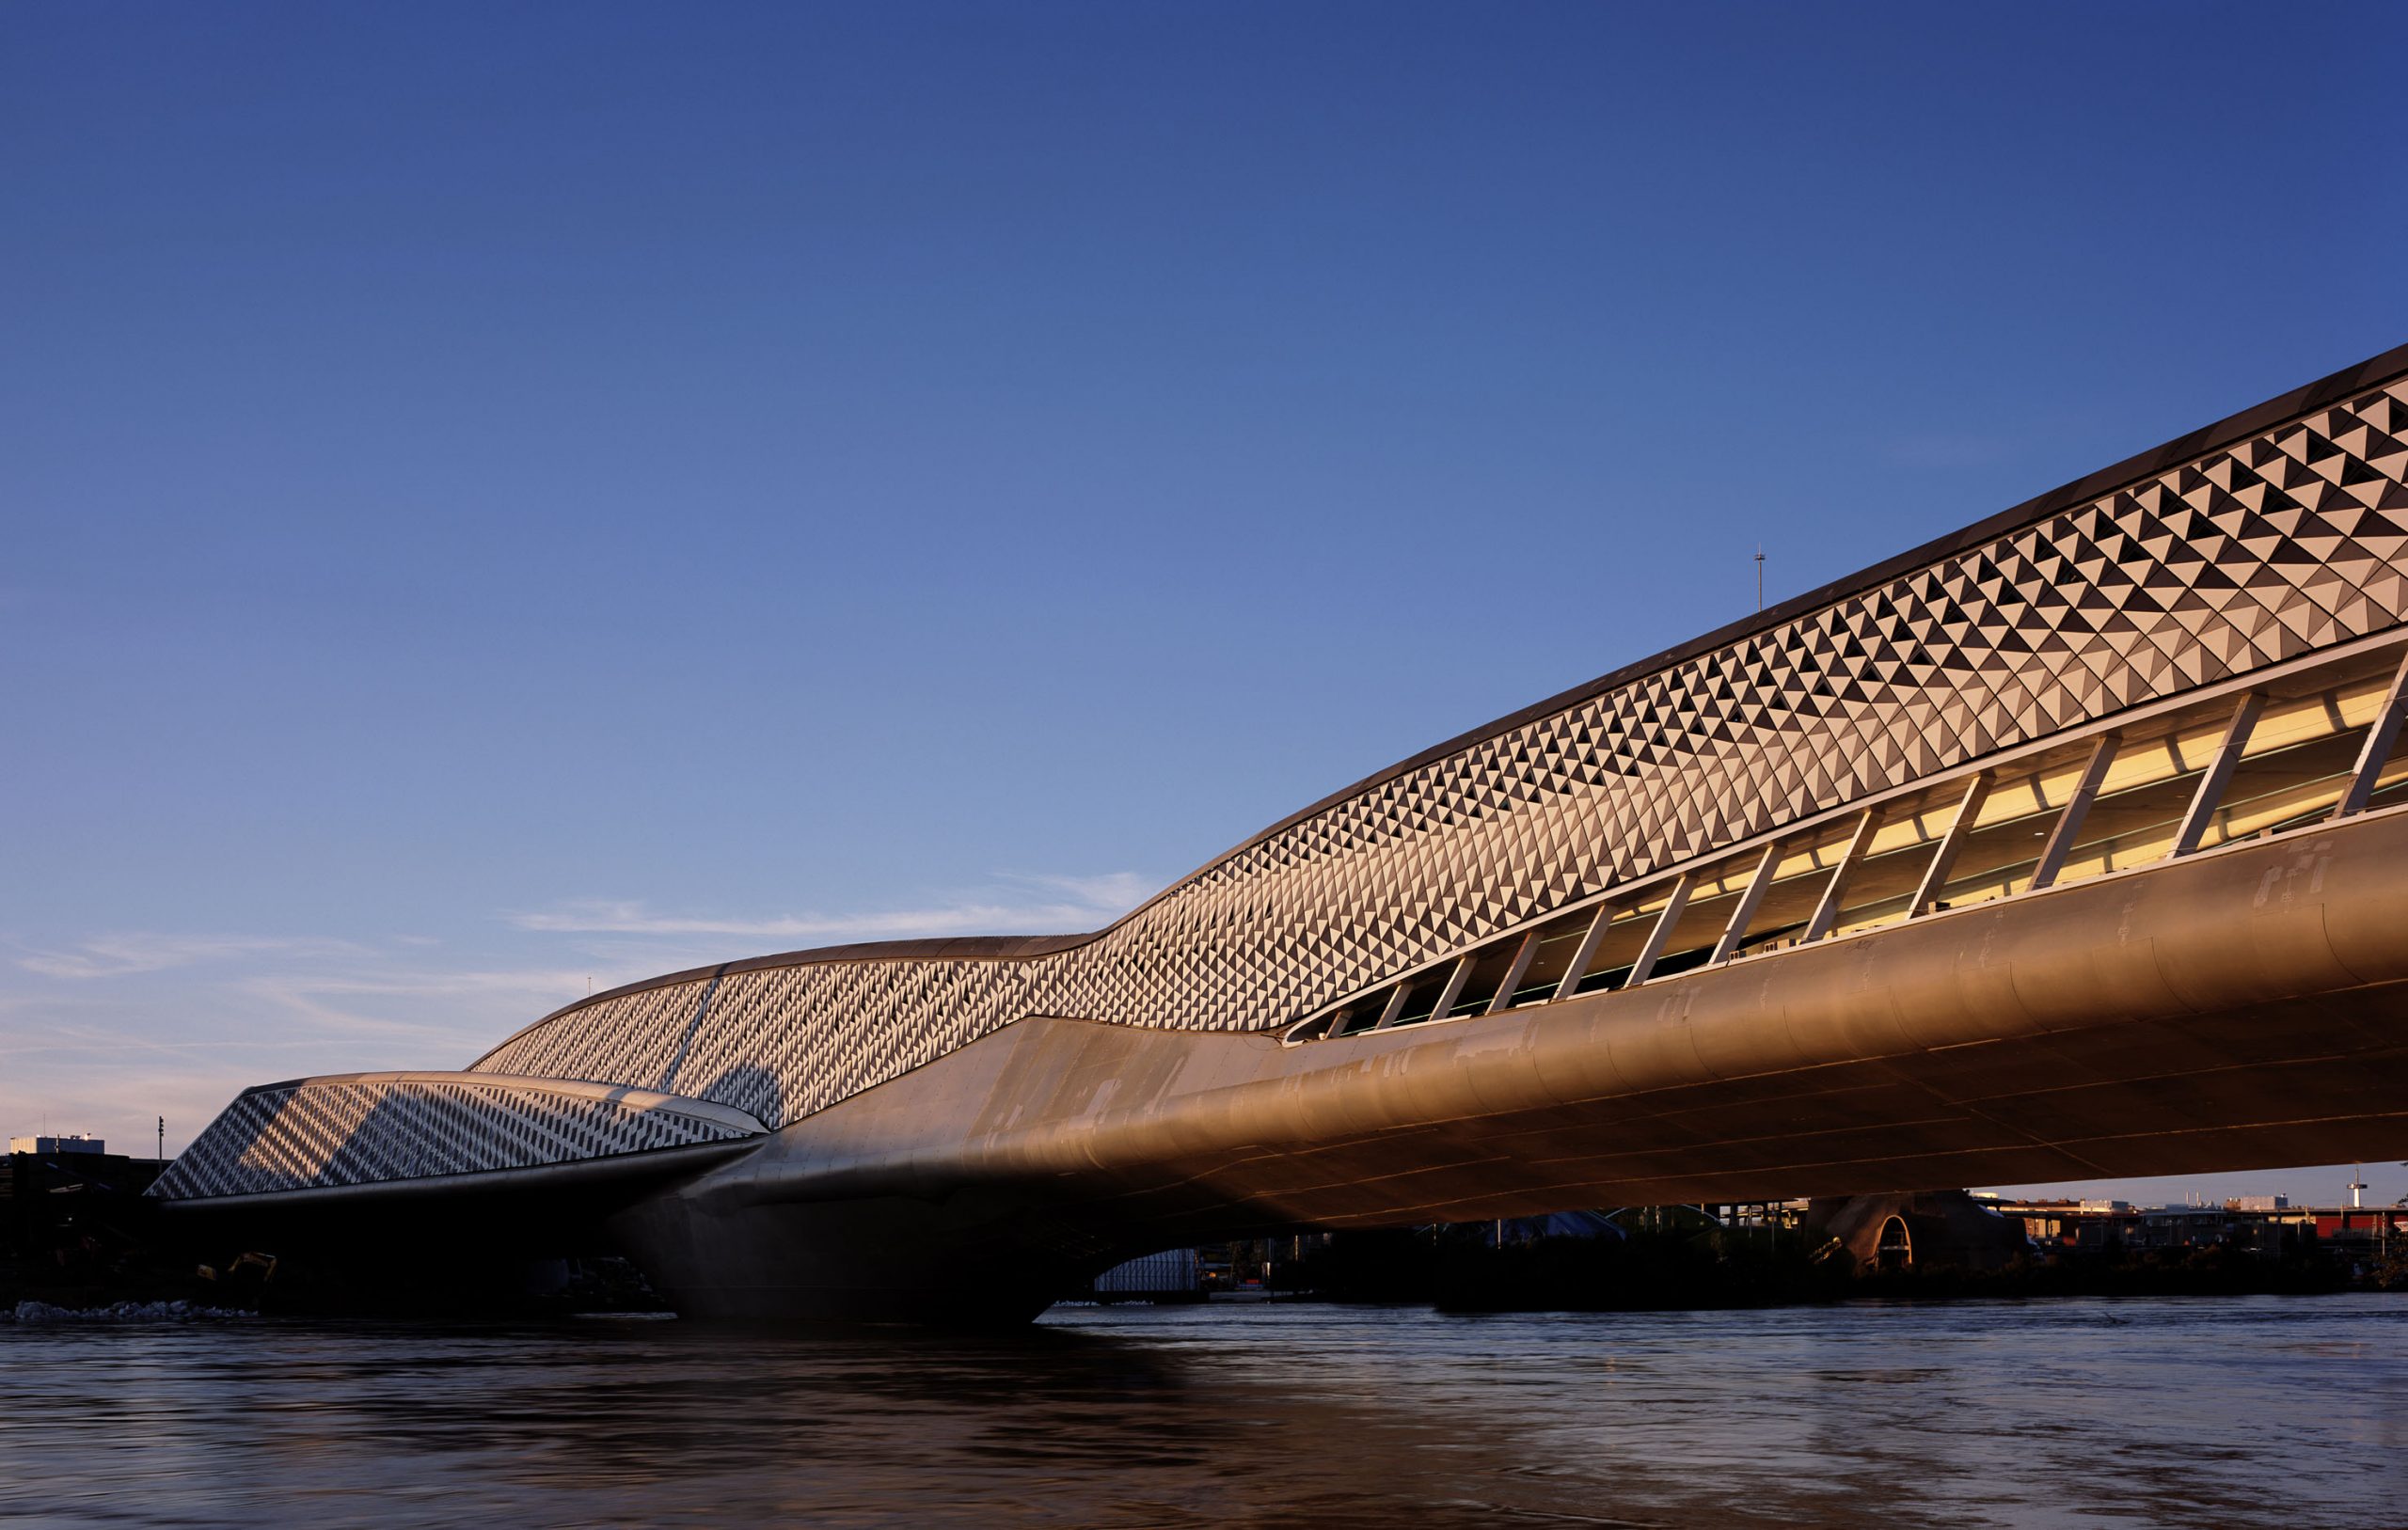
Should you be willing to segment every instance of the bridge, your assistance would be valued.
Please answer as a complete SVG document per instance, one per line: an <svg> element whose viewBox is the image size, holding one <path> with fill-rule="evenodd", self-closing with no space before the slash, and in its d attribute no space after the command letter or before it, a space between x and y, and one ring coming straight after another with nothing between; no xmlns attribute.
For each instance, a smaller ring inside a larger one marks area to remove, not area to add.
<svg viewBox="0 0 2408 1530"><path fill-rule="evenodd" d="M2408 352L2402 347L1426 751L1300 811L1093 935L879 943L740 959L601 993L536 1021L460 1071L306 1078L246 1090L153 1190L192 1227L336 1261L431 1235L502 1255L609 1249L629 1256L681 1311L708 1316L1022 1317L1110 1264L1164 1246L1283 1228L1400 1225L1624 1204L1741 1200L2241 1169L2408 1155Z"/></svg>

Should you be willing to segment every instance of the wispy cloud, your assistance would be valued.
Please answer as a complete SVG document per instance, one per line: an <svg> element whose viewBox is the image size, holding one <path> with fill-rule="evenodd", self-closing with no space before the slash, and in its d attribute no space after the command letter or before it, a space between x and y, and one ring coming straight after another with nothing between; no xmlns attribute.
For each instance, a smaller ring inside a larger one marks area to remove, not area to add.
<svg viewBox="0 0 2408 1530"><path fill-rule="evenodd" d="M1085 876L1049 875L1010 875L1002 879L1039 889L1051 889L1081 900L1090 907L1112 910L1114 918L1133 907L1159 890L1159 880L1135 872L1122 871Z"/></svg>
<svg viewBox="0 0 2408 1530"><path fill-rule="evenodd" d="M346 939L312 937L145 932L0 938L0 1121L8 1131L30 1130L43 1119L134 1143L148 1142L156 1115L166 1115L172 1149L244 1086L270 1078L378 1068L458 1067L523 1024L590 991L657 973L776 947L885 938L1095 929L1155 891L1151 878L1125 872L1095 875L997 875L985 886L906 907L851 912L717 913L657 909L645 903L589 898L509 916L497 944L469 954L453 939L407 935Z"/></svg>
<svg viewBox="0 0 2408 1530"><path fill-rule="evenodd" d="M504 1013L526 1021L579 994L587 976L560 969L442 971L380 968L319 972L268 971L245 978L234 988L272 1013L279 1012L322 1034L428 1038L466 1045L485 1033L462 1017Z"/></svg>
<svg viewBox="0 0 2408 1530"><path fill-rule="evenodd" d="M547 909L515 911L503 916L514 927L539 932L684 937L705 935L827 941L833 940L927 938L969 934L1082 931L1118 917L1152 891L1153 884L1137 873L1121 872L1087 876L1006 875L997 879L1002 886L922 907L848 913L802 912L763 917L739 917L659 911L641 900L570 899Z"/></svg>
<svg viewBox="0 0 2408 1530"><path fill-rule="evenodd" d="M102 979L216 962L271 956L304 959L364 954L366 949L352 942L326 939L205 935L169 935L129 933L94 937L59 950L29 949L16 960L21 968L45 976L71 980Z"/></svg>
<svg viewBox="0 0 2408 1530"><path fill-rule="evenodd" d="M267 1078L384 1067L457 1067L517 1027L587 990L588 974L561 961L443 960L430 942L270 936L141 933L0 941L0 1119L10 1132L43 1118L113 1137L148 1141L155 1115L169 1117L172 1144L195 1130L241 1087ZM634 962L601 975L610 980L641 974L646 968Z"/></svg>

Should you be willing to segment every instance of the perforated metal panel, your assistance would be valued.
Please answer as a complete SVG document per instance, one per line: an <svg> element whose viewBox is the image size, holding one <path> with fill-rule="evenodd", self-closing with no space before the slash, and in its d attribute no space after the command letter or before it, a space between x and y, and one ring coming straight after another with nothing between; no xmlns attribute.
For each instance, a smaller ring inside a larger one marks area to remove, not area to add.
<svg viewBox="0 0 2408 1530"><path fill-rule="evenodd" d="M2408 609L2408 382L2310 413L2154 477L1403 772L1230 854L1088 944L1040 958L848 960L728 974L712 993L675 1086L784 1123L910 1070L1031 1013L1209 1031L1273 1028L1380 979L1626 880L1999 749L2400 623ZM684 1034L664 1030L703 1004L699 981L613 997L568 1011L502 1046L476 1067L638 1081Z"/></svg>
<svg viewBox="0 0 2408 1530"><path fill-rule="evenodd" d="M653 987L594 1008L592 1022L573 1033L531 1033L516 1050L517 1065L492 1069L525 1076L590 1079L667 1090L674 1087L670 1076L680 1047L707 986L706 982Z"/></svg>
<svg viewBox="0 0 2408 1530"><path fill-rule="evenodd" d="M761 1124L725 1107L643 1091L615 1090L550 1080L434 1074L337 1076L256 1087L240 1096L167 1170L150 1192L167 1200L216 1197L533 1167L759 1135Z"/></svg>

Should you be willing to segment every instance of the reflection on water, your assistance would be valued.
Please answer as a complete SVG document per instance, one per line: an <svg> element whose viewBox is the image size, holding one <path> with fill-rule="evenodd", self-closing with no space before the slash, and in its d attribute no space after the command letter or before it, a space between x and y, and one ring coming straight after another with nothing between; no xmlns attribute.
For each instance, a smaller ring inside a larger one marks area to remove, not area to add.
<svg viewBox="0 0 2408 1530"><path fill-rule="evenodd" d="M1432 1524L2386 1524L2408 1519L2408 1301L2347 1296L2317 1300L2060 1301L1685 1314L1466 1317L1315 1305L1058 1310L1026 1333L975 1339L897 1331L793 1335L616 1319L477 1329L259 1323L119 1328L0 1327L0 1519L123 1524L445 1522L1145 1525Z"/></svg>

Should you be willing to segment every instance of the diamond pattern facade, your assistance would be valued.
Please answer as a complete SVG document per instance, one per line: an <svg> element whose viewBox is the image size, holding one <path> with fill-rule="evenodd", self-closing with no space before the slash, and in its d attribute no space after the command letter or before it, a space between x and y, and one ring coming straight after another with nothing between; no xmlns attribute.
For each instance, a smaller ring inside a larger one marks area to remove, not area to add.
<svg viewBox="0 0 2408 1530"><path fill-rule="evenodd" d="M782 1125L884 1081L1030 1014L1203 1030L1263 1030L1562 906L1858 798L2149 702L2399 624L2408 614L2408 381L2397 381L2307 412L2149 476L1388 777L1230 853L1085 944L1038 957L805 960L609 996L571 1008L503 1044L475 1068L646 1084L718 1100Z"/></svg>
<svg viewBox="0 0 2408 1530"><path fill-rule="evenodd" d="M653 1096L588 1089L546 1080L435 1075L362 1075L260 1086L245 1092L177 1159L150 1193L169 1199L230 1196L540 1166L757 1135L761 1127L728 1111Z"/></svg>

